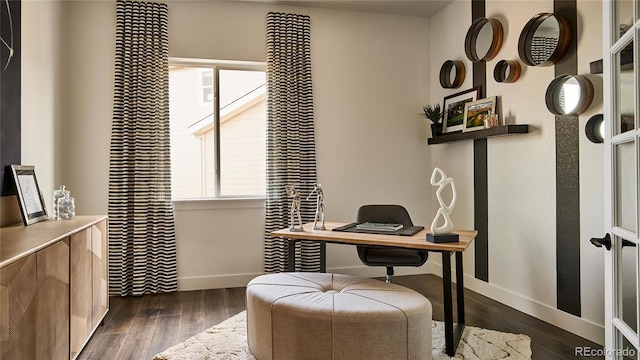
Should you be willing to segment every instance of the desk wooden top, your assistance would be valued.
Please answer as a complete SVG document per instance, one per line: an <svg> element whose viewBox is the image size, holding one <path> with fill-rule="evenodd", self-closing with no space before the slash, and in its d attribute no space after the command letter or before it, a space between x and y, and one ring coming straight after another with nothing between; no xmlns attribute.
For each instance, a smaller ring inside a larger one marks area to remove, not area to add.
<svg viewBox="0 0 640 360"><path fill-rule="evenodd" d="M446 251L461 252L465 251L478 234L477 230L453 230L452 232L459 235L459 242L447 243L431 243L426 240L426 235L431 230L425 229L412 236L405 236L333 231L331 230L347 224L345 223L327 222L325 225L328 230L312 230L313 223L303 224L304 232L292 232L287 228L271 232L271 235L290 239L322 241L332 243L337 243L357 245L373 245L399 247L419 249L433 251Z"/></svg>

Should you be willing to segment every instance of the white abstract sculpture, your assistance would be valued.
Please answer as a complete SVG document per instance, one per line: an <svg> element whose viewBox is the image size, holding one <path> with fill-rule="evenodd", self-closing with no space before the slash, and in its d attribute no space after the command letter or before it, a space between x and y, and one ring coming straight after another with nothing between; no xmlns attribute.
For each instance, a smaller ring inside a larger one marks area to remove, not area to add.
<svg viewBox="0 0 640 360"><path fill-rule="evenodd" d="M452 213L457 197L457 193L453 179L446 176L446 175L440 168L435 167L430 180L431 186L438 186L436 192L436 196L439 203L440 207L431 225L431 232L436 235L449 234L453 228L453 224L450 218L450 214ZM442 198L442 193L448 184L451 184L452 197L450 203L446 206ZM444 225L438 227L437 225L441 217L444 221Z"/></svg>
<svg viewBox="0 0 640 360"><path fill-rule="evenodd" d="M294 232L303 232L304 230L302 224L300 210L300 194L294 185L286 185L285 188L287 194L292 200L290 211L290 226L289 231ZM295 224L297 219L297 225Z"/></svg>
<svg viewBox="0 0 640 360"><path fill-rule="evenodd" d="M307 196L306 200L308 200L315 191L317 196L316 201L316 209L314 219L313 230L326 230L325 224L324 205L324 196L323 191L320 183L315 183L314 188L311 193ZM321 225L318 225L318 221L321 221Z"/></svg>

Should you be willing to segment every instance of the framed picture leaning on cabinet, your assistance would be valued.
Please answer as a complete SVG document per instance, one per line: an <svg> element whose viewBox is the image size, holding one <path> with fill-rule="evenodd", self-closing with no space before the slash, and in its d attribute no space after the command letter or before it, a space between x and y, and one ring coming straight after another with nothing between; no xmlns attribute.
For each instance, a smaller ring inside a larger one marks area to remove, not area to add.
<svg viewBox="0 0 640 360"><path fill-rule="evenodd" d="M16 188L19 205L24 225L29 225L47 219L46 205L38 184L35 172L34 166L22 165L11 165L13 177Z"/></svg>

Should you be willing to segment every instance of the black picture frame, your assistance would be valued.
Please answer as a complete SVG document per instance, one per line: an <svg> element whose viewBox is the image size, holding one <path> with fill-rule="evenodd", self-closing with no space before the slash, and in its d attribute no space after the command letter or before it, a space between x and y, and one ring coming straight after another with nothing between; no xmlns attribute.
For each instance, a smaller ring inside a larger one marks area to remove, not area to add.
<svg viewBox="0 0 640 360"><path fill-rule="evenodd" d="M24 225L30 225L37 222L48 219L45 202L39 187L36 176L34 166L26 165L11 165L12 172L18 199L20 209Z"/></svg>
<svg viewBox="0 0 640 360"><path fill-rule="evenodd" d="M479 86L473 88L444 97L442 110L444 115L443 124L443 133L460 132L463 130L464 113L465 104L480 99L481 87Z"/></svg>

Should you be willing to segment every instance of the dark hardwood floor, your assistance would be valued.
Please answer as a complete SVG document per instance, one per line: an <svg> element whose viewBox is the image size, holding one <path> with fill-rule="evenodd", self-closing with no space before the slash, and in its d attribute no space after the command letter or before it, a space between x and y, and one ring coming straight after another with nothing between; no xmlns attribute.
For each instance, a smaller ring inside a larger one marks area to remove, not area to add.
<svg viewBox="0 0 640 360"><path fill-rule="evenodd" d="M79 357L79 359L152 359L154 355L240 312L245 310L245 288L230 288L182 292L134 297L110 297L110 310L105 319L103 326L99 327ZM465 295L466 320L468 325L507 332L527 334L532 340L533 359L550 360L581 359L575 356L575 347L602 348L596 344L490 299L467 289ZM414 289L429 298L433 306L433 319L443 321L442 288L441 279L434 275L411 275L409 276L396 276L393 282Z"/></svg>

